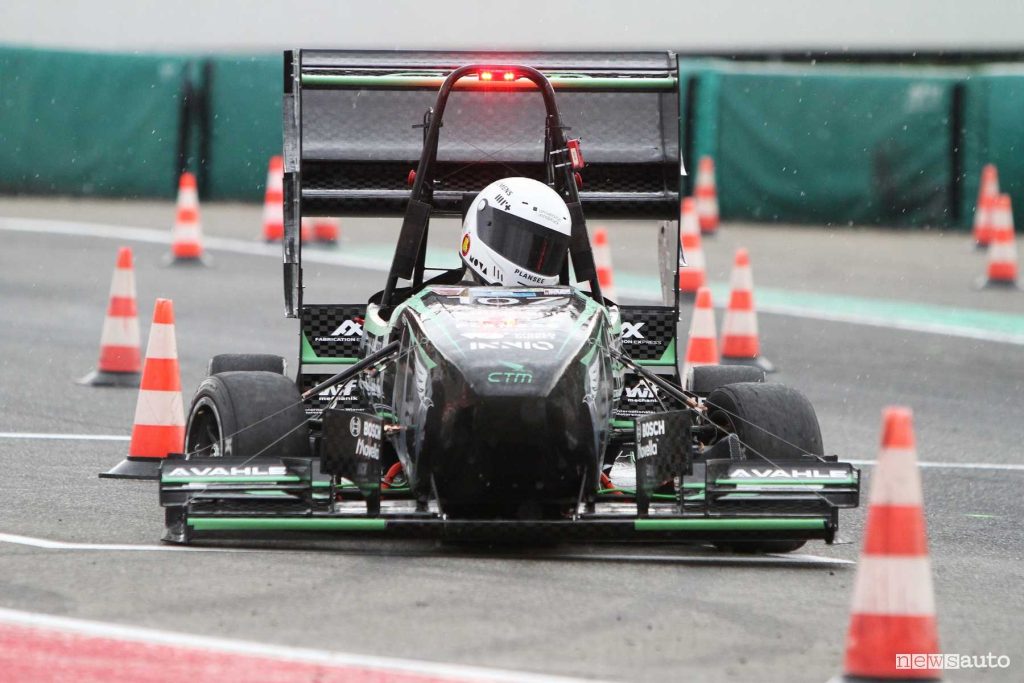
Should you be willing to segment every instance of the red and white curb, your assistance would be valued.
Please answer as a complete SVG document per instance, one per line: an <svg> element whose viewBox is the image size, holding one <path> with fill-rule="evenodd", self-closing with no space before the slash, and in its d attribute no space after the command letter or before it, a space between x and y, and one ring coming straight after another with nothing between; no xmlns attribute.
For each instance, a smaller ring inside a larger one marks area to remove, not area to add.
<svg viewBox="0 0 1024 683"><path fill-rule="evenodd" d="M582 680L493 669L341 653L201 636L4 609L0 608L0 679L29 682L123 683L204 682L319 683L412 683L480 681L484 682L565 683Z"/></svg>

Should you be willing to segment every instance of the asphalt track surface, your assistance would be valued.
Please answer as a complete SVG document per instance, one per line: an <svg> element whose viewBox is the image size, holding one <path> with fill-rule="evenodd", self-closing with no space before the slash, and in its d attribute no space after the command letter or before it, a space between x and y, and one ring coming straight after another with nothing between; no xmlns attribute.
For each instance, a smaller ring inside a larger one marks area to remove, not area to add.
<svg viewBox="0 0 1024 683"><path fill-rule="evenodd" d="M166 203L5 199L0 203L0 460L0 608L290 646L601 679L735 681L824 681L841 668L854 568L862 534L863 509L842 514L841 544L810 543L801 553L814 558L765 558L757 563L700 547L605 546L530 549L446 548L431 543L325 539L262 545L239 552L187 552L140 548L157 544L163 525L153 483L97 479L127 453L125 440L12 438L11 434L129 435L136 392L79 386L72 382L93 368L117 239L56 233L9 217L168 230L174 209ZM1024 345L799 316L761 313L764 353L781 368L771 379L802 389L817 407L827 450L855 460L875 459L882 405L905 404L914 408L920 460L932 463L923 473L942 651L948 653L1009 655L1009 670L952 673L958 681L1024 679L1024 524L1024 425ZM725 281L735 245L750 247L756 284L779 290L919 304L1024 317L1024 293L971 289L985 262L961 235L729 225L706 244L712 280ZM283 317L279 258L214 249L214 268L164 268L165 244L125 239L134 250L144 341L155 296L174 298L185 400L204 374L207 357L221 351L296 353L296 323ZM382 272L311 262L306 272L313 301L357 301L381 286ZM654 266L653 231L645 225L612 225L611 238L617 273L642 275ZM259 206L203 206L206 233L258 246ZM398 225L380 221L347 221L338 254L386 255ZM435 244L455 249L454 232L441 230Z"/></svg>

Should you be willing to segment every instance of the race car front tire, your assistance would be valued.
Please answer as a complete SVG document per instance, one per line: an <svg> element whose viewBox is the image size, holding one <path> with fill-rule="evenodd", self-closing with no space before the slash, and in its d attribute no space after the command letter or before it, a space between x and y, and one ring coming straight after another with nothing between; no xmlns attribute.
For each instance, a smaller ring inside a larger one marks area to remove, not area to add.
<svg viewBox="0 0 1024 683"><path fill-rule="evenodd" d="M824 452L819 424L813 406L802 393L780 384L753 382L744 382L723 386L711 392L706 399L709 419L725 431L737 435L748 459L765 458L769 460L799 458L806 458L813 461ZM720 549L741 552L772 553L792 552L803 546L805 541L793 540L789 541L755 541L718 544Z"/></svg>
<svg viewBox="0 0 1024 683"><path fill-rule="evenodd" d="M228 371L209 376L199 385L191 405L187 422L185 444L187 457L202 457L233 456L250 457L261 454L277 457L310 457L309 432L301 396L294 382L275 372L263 371Z"/></svg>

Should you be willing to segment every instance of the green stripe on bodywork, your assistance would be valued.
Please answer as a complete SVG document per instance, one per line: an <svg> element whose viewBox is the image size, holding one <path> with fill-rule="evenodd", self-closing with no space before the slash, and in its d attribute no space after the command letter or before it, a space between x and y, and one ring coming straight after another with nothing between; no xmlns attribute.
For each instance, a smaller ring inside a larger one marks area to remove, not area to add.
<svg viewBox="0 0 1024 683"><path fill-rule="evenodd" d="M336 74L302 74L301 81L304 86L339 86L355 88L424 88L439 89L445 78L439 75L401 74L378 75ZM615 90L673 90L678 80L674 77L634 77L624 78L592 77L580 74L548 74L547 77L555 89L568 90L610 89ZM510 85L505 82L484 82L467 78L459 80L454 89L507 90L527 90L536 88L531 81L516 81L517 85Z"/></svg>
<svg viewBox="0 0 1024 683"><path fill-rule="evenodd" d="M836 478L832 479L753 479L719 479L714 482L718 484L741 485L741 484L791 486L792 485L813 485L828 484L847 485L856 483L856 479L850 477L840 479Z"/></svg>
<svg viewBox="0 0 1024 683"><path fill-rule="evenodd" d="M284 475L286 476L249 476L227 477L165 477L160 480L164 483L250 483L261 482L265 483L288 482L297 482L301 480L298 476Z"/></svg>
<svg viewBox="0 0 1024 683"><path fill-rule="evenodd" d="M386 527L386 521L382 519L361 518L349 519L327 518L264 518L198 517L188 519L188 525L198 531L237 530L300 531L383 531Z"/></svg>
<svg viewBox="0 0 1024 683"><path fill-rule="evenodd" d="M301 363L306 364L353 364L359 360L358 358L346 357L320 357L316 354L304 333L301 334Z"/></svg>
<svg viewBox="0 0 1024 683"><path fill-rule="evenodd" d="M648 518L635 520L634 526L637 531L742 531L753 530L760 531L803 530L820 530L825 528L826 521L822 519L762 518L744 518L734 519L714 518L678 519L654 519Z"/></svg>

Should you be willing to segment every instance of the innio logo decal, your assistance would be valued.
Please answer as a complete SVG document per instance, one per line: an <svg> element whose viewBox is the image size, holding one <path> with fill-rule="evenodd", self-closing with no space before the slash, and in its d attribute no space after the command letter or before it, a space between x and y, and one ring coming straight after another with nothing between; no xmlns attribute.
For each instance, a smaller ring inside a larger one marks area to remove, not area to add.
<svg viewBox="0 0 1024 683"><path fill-rule="evenodd" d="M259 466L223 467L196 467L176 467L166 476L173 477L230 477L271 476L287 476L287 468L283 466L269 466L263 467Z"/></svg>
<svg viewBox="0 0 1024 683"><path fill-rule="evenodd" d="M622 339L628 339L632 338L641 339L645 339L644 335L640 332L640 328L645 324L644 322L632 323L624 321L622 323Z"/></svg>
<svg viewBox="0 0 1024 683"><path fill-rule="evenodd" d="M798 479L802 478L819 479L845 479L850 475L846 470L838 469L821 470L816 468L803 469L799 468L737 468L728 472L728 478L737 479L743 478L764 479L778 478L783 479Z"/></svg>
<svg viewBox="0 0 1024 683"><path fill-rule="evenodd" d="M351 319L345 321L337 328L332 332L330 336L335 337L339 336L348 338L357 337L363 337L362 319Z"/></svg>
<svg viewBox="0 0 1024 683"><path fill-rule="evenodd" d="M525 350L548 351L553 350L554 346L553 342L539 340L535 341L523 340L503 340L499 341L474 341L470 342L470 350L508 350L512 349Z"/></svg>

